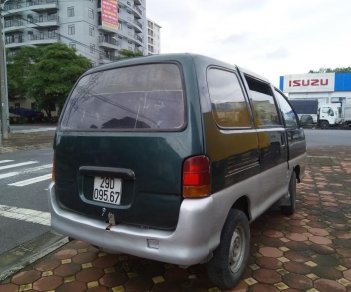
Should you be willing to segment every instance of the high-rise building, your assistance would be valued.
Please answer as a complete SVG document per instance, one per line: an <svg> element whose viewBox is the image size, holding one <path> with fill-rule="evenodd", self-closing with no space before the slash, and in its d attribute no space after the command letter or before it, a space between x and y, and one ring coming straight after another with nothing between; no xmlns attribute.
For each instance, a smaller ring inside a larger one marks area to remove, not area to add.
<svg viewBox="0 0 351 292"><path fill-rule="evenodd" d="M161 26L159 25L155 22L149 19L147 19L147 50L149 55L154 54L160 54L160 32Z"/></svg>
<svg viewBox="0 0 351 292"><path fill-rule="evenodd" d="M116 60L119 50L126 49L136 52L142 52L145 56L148 52L147 44L146 0L22 0L7 0L3 9L5 41L5 46L10 52L23 46L44 45L60 42L65 43L69 46L76 49L78 53L89 58L94 66Z"/></svg>

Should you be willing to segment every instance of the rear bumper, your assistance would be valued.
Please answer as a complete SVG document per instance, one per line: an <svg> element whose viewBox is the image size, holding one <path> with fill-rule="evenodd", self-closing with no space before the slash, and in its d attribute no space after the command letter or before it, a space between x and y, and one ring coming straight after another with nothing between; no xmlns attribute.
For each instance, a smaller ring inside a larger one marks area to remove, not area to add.
<svg viewBox="0 0 351 292"><path fill-rule="evenodd" d="M193 265L204 261L216 247L219 243L221 228L218 223L216 225L211 218L213 216L214 206L212 196L207 198L192 200L187 199L183 200L180 211L178 224L175 231L164 231L152 229L144 229L132 226L121 224L111 227L108 231L106 228L108 224L73 212L62 208L57 200L55 193L55 186L53 182L49 188L49 204L51 211L51 224L53 228L59 232L77 239L83 240L107 250L111 252L120 252L169 263L181 265Z"/></svg>

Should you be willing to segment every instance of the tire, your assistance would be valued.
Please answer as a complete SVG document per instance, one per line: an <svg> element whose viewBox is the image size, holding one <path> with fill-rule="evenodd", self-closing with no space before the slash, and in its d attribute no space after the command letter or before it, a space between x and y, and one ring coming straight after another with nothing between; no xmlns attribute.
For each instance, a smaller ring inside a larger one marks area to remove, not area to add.
<svg viewBox="0 0 351 292"><path fill-rule="evenodd" d="M292 173L292 175L289 183L288 194L288 205L285 205L281 206L281 212L285 215L289 216L293 214L295 214L294 213L296 209L296 174L294 170Z"/></svg>
<svg viewBox="0 0 351 292"><path fill-rule="evenodd" d="M329 122L327 121L321 121L320 123L320 127L323 129L327 129L329 126Z"/></svg>
<svg viewBox="0 0 351 292"><path fill-rule="evenodd" d="M240 280L246 268L248 260L250 248L250 229L247 216L241 211L236 209L231 209L229 213L222 231L219 245L214 252L212 259L207 264L207 271L210 280L221 289L229 289L234 287Z"/></svg>

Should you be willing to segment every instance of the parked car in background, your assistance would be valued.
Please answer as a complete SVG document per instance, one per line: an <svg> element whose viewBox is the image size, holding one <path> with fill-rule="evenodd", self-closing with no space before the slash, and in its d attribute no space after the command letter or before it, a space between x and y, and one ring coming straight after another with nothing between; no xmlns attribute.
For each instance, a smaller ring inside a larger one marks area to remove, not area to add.
<svg viewBox="0 0 351 292"><path fill-rule="evenodd" d="M49 189L52 226L58 231L72 237L87 241L110 252L123 252L137 256L184 266L207 262L209 278L222 289L232 288L240 279L247 264L250 248L250 223L275 203L279 203L284 214L291 215L296 209L296 185L304 174L306 150L305 136L294 111L284 95L265 79L245 69L203 56L190 54L172 54L150 56L116 62L89 70L79 79L65 105L57 129L54 142L53 182Z"/></svg>
<svg viewBox="0 0 351 292"><path fill-rule="evenodd" d="M9 108L10 117L10 121L15 122L13 123L25 121L31 122L35 122L42 121L44 117L44 114L40 111L38 111L34 109L30 109L26 108L17 107L15 108Z"/></svg>

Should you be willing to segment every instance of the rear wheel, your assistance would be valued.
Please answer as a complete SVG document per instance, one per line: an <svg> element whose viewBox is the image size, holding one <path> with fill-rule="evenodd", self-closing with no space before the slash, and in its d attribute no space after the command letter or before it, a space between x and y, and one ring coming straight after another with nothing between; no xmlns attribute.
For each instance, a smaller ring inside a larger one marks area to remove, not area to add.
<svg viewBox="0 0 351 292"><path fill-rule="evenodd" d="M229 213L221 234L220 244L214 252L213 258L208 262L207 266L208 276L212 282L222 289L229 289L234 287L240 280L245 270L248 260L250 245L250 232L248 219L244 213L240 210L232 209Z"/></svg>
<svg viewBox="0 0 351 292"><path fill-rule="evenodd" d="M291 215L295 212L296 208L296 174L294 170L292 173L292 175L289 183L288 194L287 204L285 206L285 204L281 206L281 212L285 215Z"/></svg>

